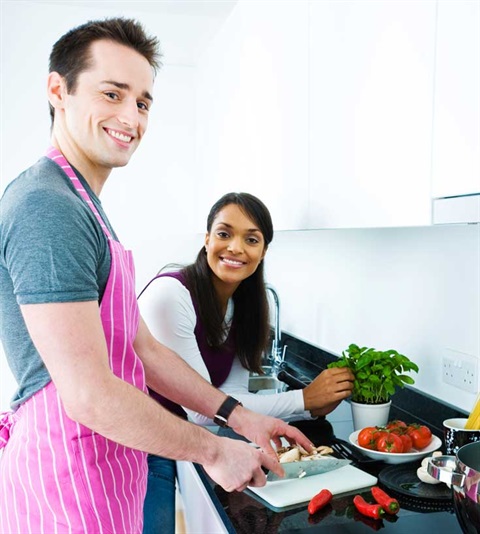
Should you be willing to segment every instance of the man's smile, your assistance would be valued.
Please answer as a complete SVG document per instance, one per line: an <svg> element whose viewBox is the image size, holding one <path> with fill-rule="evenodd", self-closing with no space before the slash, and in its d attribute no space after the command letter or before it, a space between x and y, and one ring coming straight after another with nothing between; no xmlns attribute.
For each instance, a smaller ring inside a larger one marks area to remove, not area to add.
<svg viewBox="0 0 480 534"><path fill-rule="evenodd" d="M127 134L123 133L119 131L108 128L105 128L105 130L108 134L116 139L126 143L130 143L133 138L133 137Z"/></svg>

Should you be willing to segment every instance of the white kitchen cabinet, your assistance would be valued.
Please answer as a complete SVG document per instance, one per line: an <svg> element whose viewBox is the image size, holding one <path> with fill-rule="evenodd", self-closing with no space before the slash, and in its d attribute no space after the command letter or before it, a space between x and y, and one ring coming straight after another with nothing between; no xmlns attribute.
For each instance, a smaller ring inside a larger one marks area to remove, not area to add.
<svg viewBox="0 0 480 534"><path fill-rule="evenodd" d="M182 461L177 461L177 476L184 509L185 521L186 519L187 532L191 534L203 534L207 533L212 534L223 534L228 532L221 517L197 471L195 465L190 462Z"/></svg>
<svg viewBox="0 0 480 534"><path fill-rule="evenodd" d="M413 2L397 1L357 1L312 1L310 5L310 219L310 228L350 228L429 225L431 220L430 168L435 26L435 2L418 0Z"/></svg>
<svg viewBox="0 0 480 534"><path fill-rule="evenodd" d="M445 197L476 193L480 193L480 0L440 0L438 5L436 51L432 164L432 192L434 197Z"/></svg>
<svg viewBox="0 0 480 534"><path fill-rule="evenodd" d="M223 194L230 191L245 191L256 195L265 202L271 213L276 230L306 228L308 224L308 35L308 1L244 1L240 0L219 32L199 59L196 82L196 224L199 231L205 231L205 221L211 205Z"/></svg>

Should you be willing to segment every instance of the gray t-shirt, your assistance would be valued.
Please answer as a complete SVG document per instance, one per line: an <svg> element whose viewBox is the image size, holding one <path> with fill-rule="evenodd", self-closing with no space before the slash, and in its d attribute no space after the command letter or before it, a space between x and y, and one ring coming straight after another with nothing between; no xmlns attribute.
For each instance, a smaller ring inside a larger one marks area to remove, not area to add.
<svg viewBox="0 0 480 534"><path fill-rule="evenodd" d="M0 338L6 354L8 363L18 384L11 406L15 409L47 384L51 378L29 336L19 306L23 304L90 301L101 301L110 270L110 253L107 239L93 212L79 195L70 180L56 163L44 157L9 184L0 202ZM104 213L100 201L81 175L76 173L112 234L116 238Z"/></svg>

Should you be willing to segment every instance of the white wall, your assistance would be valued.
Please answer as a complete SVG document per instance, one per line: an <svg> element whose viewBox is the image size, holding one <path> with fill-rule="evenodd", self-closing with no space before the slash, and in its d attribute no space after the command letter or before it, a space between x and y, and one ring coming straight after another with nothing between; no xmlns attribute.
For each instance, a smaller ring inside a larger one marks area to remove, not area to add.
<svg viewBox="0 0 480 534"><path fill-rule="evenodd" d="M442 360L444 356L455 358L451 350L471 356L480 374L480 225L460 225L456 226L386 229L334 230L277 233L266 257L266 270L269 281L277 287L281 300L281 328L301 338L338 355L351 343L386 350L392 348L406 355L420 366L420 373L412 375L416 381L415 387L464 410L472 410L476 395L445 384L442 380Z"/></svg>
<svg viewBox="0 0 480 534"><path fill-rule="evenodd" d="M201 244L201 236L194 231L192 217L195 201L193 190L185 185L194 178L193 70L198 53L228 13L228 2L138 2L133 10L128 3L92 2L1 2L1 85L0 191L22 170L41 155L48 144L49 120L45 92L48 55L52 44L64 31L91 18L122 14L143 20L147 29L161 38L165 65L157 79L148 135L128 167L113 172L102 194L103 202L120 237L136 254L138 289L166 262L191 262ZM415 382L418 388L463 409L470 410L475 396L444 384L441 379L441 361L448 348L480 358L480 225L451 227L281 232L276 234L266 259L268 279L278 288L282 303L282 328L307 341L338 354L352 342L383 349L395 348L418 363L422 369ZM15 387L4 357L0 353L0 410L6 409ZM195 15L189 15L192 6L196 6Z"/></svg>

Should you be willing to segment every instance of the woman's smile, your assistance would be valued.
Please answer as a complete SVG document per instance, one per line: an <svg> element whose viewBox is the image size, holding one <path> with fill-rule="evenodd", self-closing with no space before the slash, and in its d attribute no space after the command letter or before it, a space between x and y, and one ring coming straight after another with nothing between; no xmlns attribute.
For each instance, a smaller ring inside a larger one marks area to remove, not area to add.
<svg viewBox="0 0 480 534"><path fill-rule="evenodd" d="M243 267L247 263L231 257L220 256L220 260L227 265L231 267L236 268Z"/></svg>

